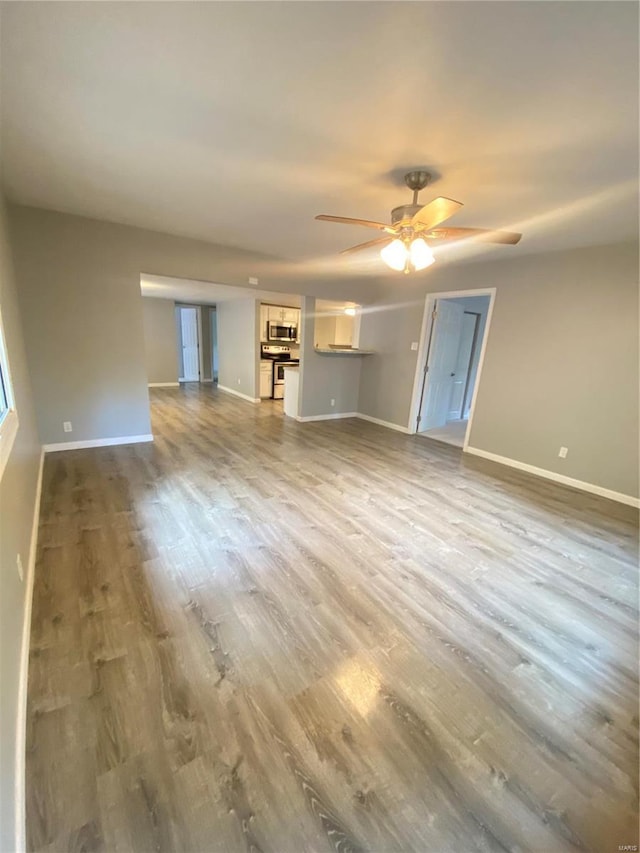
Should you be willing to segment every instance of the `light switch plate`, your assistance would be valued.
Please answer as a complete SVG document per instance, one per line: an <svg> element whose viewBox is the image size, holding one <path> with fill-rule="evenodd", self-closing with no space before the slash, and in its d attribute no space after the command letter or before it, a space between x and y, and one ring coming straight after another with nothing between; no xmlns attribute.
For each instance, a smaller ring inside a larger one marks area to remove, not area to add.
<svg viewBox="0 0 640 853"><path fill-rule="evenodd" d="M419 346L418 342L412 342L411 345L411 350L413 351L417 351Z"/></svg>

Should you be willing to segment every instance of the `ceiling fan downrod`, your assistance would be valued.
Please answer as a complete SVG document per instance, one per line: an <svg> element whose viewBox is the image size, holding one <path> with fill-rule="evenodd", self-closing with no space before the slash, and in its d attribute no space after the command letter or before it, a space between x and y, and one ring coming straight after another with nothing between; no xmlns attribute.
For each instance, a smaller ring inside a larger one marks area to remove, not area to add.
<svg viewBox="0 0 640 853"><path fill-rule="evenodd" d="M413 198L411 204L403 204L393 209L391 213L392 224L397 225L403 221L408 223L415 214L420 210L422 206L418 201L418 195L420 191L426 187L431 180L431 176L428 172L420 170L414 170L405 174L404 179L407 186L413 193Z"/></svg>
<svg viewBox="0 0 640 853"><path fill-rule="evenodd" d="M422 170L414 170L405 174L404 179L406 184L413 193L412 205L418 205L418 193L430 183L432 177L430 173Z"/></svg>

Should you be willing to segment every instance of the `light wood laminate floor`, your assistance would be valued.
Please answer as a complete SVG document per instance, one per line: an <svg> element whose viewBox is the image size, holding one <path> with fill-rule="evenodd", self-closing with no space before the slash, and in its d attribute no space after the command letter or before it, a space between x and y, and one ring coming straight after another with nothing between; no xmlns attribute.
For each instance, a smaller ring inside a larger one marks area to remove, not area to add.
<svg viewBox="0 0 640 853"><path fill-rule="evenodd" d="M255 407L207 387L152 391L154 444L62 452L46 457L33 612L28 700L27 813L29 850L46 851L410 851L612 851L638 842L637 531L631 509L462 455L459 450L355 420L297 424L269 402Z"/></svg>

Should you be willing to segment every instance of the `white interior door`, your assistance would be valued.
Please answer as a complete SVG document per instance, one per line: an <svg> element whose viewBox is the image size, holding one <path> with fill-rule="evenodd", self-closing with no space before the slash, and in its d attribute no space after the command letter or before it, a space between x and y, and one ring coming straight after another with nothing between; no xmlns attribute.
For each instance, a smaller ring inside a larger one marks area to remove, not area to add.
<svg viewBox="0 0 640 853"><path fill-rule="evenodd" d="M452 301L437 300L429 350L425 386L418 430L420 432L445 425L448 417L463 324L464 308Z"/></svg>
<svg viewBox="0 0 640 853"><path fill-rule="evenodd" d="M184 381L198 381L200 377L199 370L199 352L198 323L197 308L180 308L182 340L183 375Z"/></svg>
<svg viewBox="0 0 640 853"><path fill-rule="evenodd" d="M462 412L465 390L469 374L472 351L478 315L464 312L457 359L453 381L448 416L448 420L461 419L463 416Z"/></svg>

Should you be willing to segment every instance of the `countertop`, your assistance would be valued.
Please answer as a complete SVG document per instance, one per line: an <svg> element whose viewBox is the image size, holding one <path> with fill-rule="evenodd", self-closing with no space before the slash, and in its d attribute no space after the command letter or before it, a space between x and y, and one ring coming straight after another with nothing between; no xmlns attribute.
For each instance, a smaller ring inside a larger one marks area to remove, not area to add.
<svg viewBox="0 0 640 853"><path fill-rule="evenodd" d="M349 348L340 349L334 348L321 348L315 347L314 351L319 354L328 355L333 355L344 356L342 355L359 356L373 354L375 351Z"/></svg>

